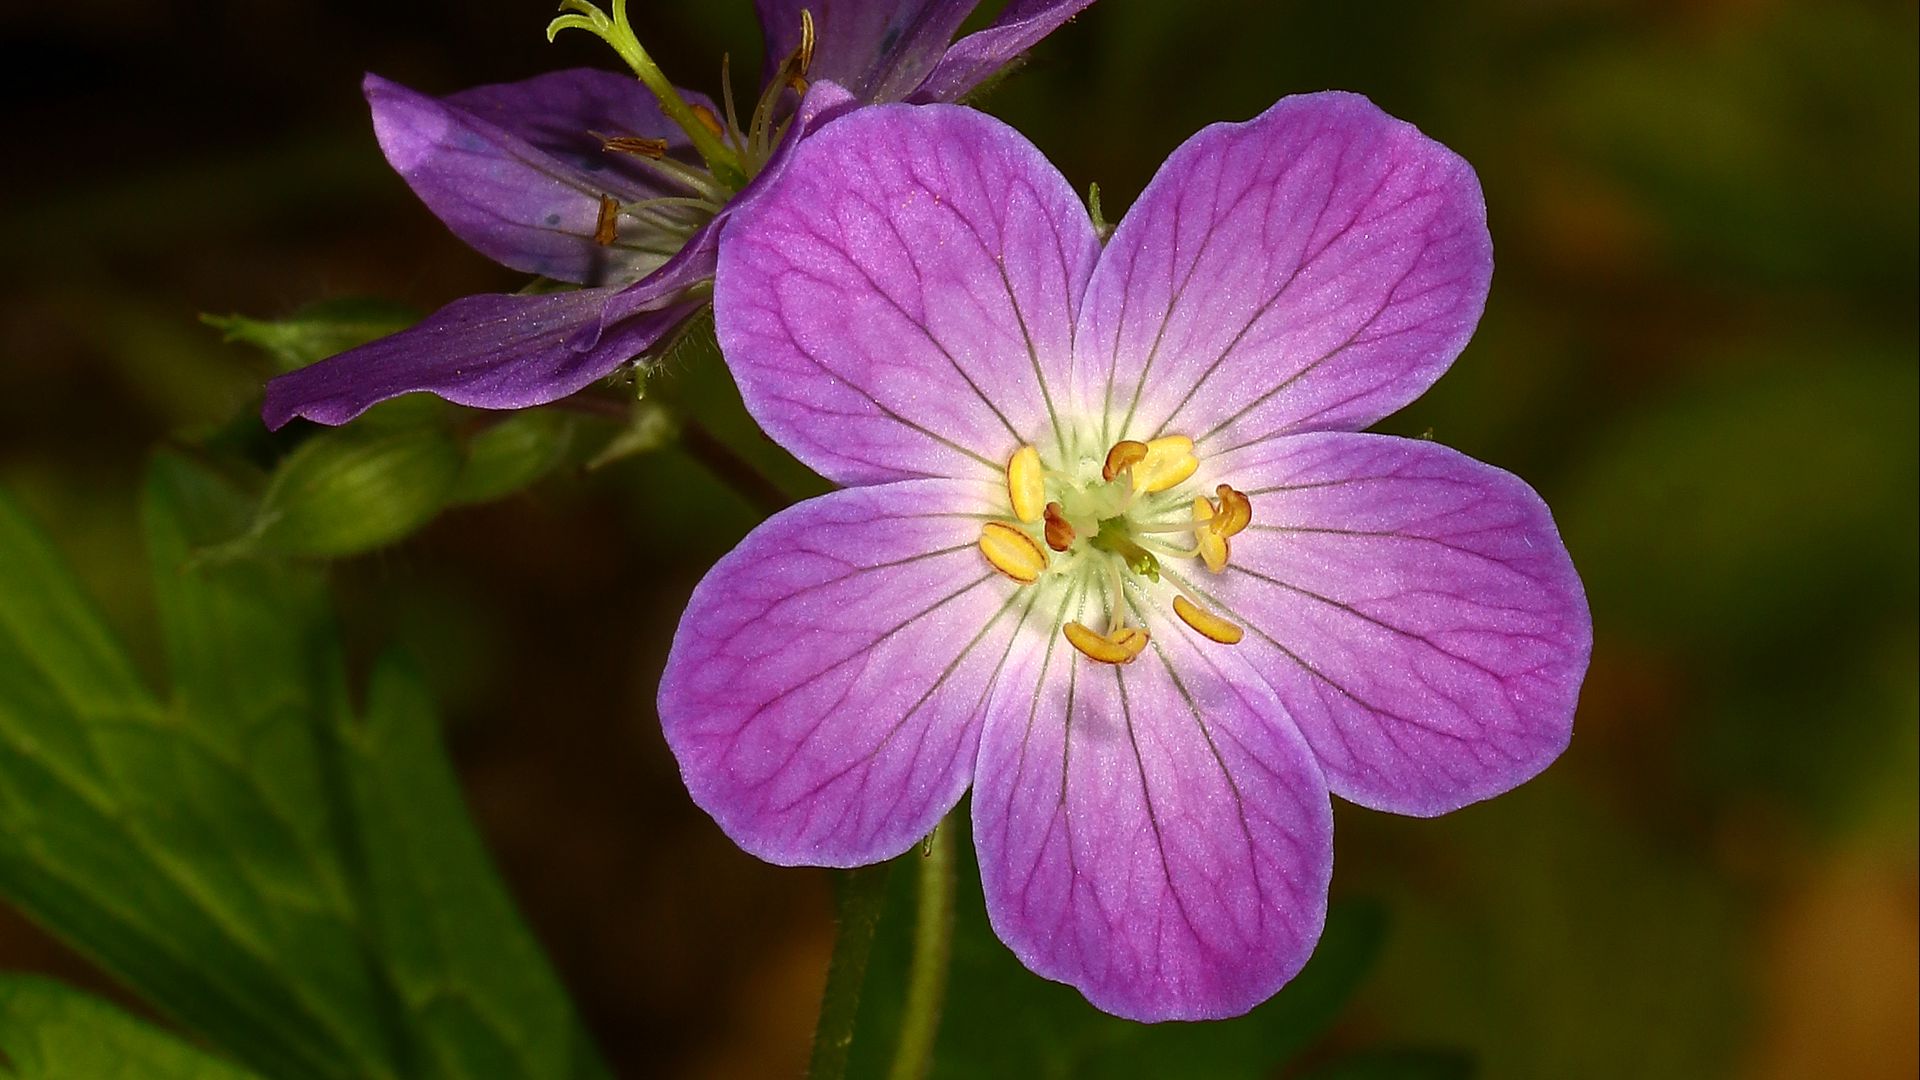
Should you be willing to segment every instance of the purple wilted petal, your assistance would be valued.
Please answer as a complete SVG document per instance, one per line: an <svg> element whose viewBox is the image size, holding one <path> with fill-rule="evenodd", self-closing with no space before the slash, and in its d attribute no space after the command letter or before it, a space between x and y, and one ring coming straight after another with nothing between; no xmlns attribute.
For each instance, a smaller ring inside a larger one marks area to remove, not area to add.
<svg viewBox="0 0 1920 1080"><path fill-rule="evenodd" d="M658 695L664 730L692 796L743 849L775 863L850 866L890 859L926 835L959 798L972 778L981 707L1031 607L1030 598L986 562L978 549L981 521L1004 498L992 484L938 479L837 491L781 512L755 530L696 587L676 634Z"/></svg>
<svg viewBox="0 0 1920 1080"><path fill-rule="evenodd" d="M637 277L660 265L700 221L691 210L671 209L673 228L654 213L621 215L613 244L594 242L604 195L625 204L650 197L690 195L689 189L662 181L622 155L601 151L596 134L669 138L674 145L686 142L637 81L600 71L578 69L551 73L517 83L481 87L438 99L370 74L363 87L372 110L376 136L391 165L449 228L480 252L514 269L568 282L593 284Z"/></svg>
<svg viewBox="0 0 1920 1080"><path fill-rule="evenodd" d="M1253 501L1253 524L1232 539L1232 561L1223 574L1175 574L1248 631L1237 648L1267 680L1314 750L1335 794L1369 807L1420 816L1436 815L1509 790L1543 770L1568 744L1577 694L1590 655L1591 625L1583 589L1544 503L1521 479L1434 443L1369 434L1311 433L1274 440L1208 464Z"/></svg>
<svg viewBox="0 0 1920 1080"><path fill-rule="evenodd" d="M581 390L644 350L695 310L698 304L675 303L602 327L601 310L619 290L603 288L544 295L484 294L462 298L438 310L416 326L279 377L269 382L262 414L269 428L278 428L297 415L325 424L343 424L376 403L410 392L427 391L459 404L500 410L544 404Z"/></svg>
<svg viewBox="0 0 1920 1080"><path fill-rule="evenodd" d="M719 257L715 296L717 333L749 410L767 433L820 473L843 484L875 483L918 476L1002 476L1008 456L1021 444L1056 439L1054 415L1065 390L1075 311L1099 248L1084 209L1062 176L1017 131L958 106L894 106L855 110L800 143L784 181L733 217Z"/></svg>
<svg viewBox="0 0 1920 1080"><path fill-rule="evenodd" d="M765 78L799 46L802 9L812 11L817 39L808 77L835 80L865 103L902 100L934 69L954 35L979 0L903 0L755 0L766 40Z"/></svg>
<svg viewBox="0 0 1920 1080"><path fill-rule="evenodd" d="M1094 1L1090 0L1015 0L1004 9L993 24L954 43L916 89L907 96L909 100L931 102L957 100L1006 67Z"/></svg>
<svg viewBox="0 0 1920 1080"><path fill-rule="evenodd" d="M1332 865L1331 799L1313 755L1264 683L1232 651L1199 638L1155 598L1140 609L1154 637L1145 654L1121 667L1089 662L1055 632L1046 646L1016 651L989 700L971 808L987 906L995 931L1033 971L1079 988L1096 1007L1123 1017L1146 1021L1237 1016L1269 997L1301 968L1322 932ZM1058 604L1041 614L1050 623L1060 618Z"/></svg>
<svg viewBox="0 0 1920 1080"><path fill-rule="evenodd" d="M1407 403L1427 388L1463 349L1482 311L1491 275L1491 245L1479 183L1465 160L1357 95L1331 92L1285 98L1251 122L1210 126L1174 152L1115 231L1093 278L1079 326L1076 389L1085 405L1134 438L1161 432L1189 435L1204 455L1292 430L1361 428Z"/></svg>

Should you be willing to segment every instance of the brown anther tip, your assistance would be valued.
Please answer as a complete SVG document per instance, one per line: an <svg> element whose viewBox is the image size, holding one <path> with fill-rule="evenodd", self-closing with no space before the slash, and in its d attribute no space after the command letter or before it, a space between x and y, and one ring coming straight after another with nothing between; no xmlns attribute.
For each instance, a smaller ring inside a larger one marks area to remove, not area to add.
<svg viewBox="0 0 1920 1080"><path fill-rule="evenodd" d="M1044 531L1047 544L1055 551L1063 552L1069 549L1075 538L1075 531L1065 518L1062 506L1057 502L1048 502L1044 509Z"/></svg>
<svg viewBox="0 0 1920 1080"><path fill-rule="evenodd" d="M606 152L626 153L655 160L665 157L670 144L664 139L632 136L601 136L601 149Z"/></svg>
<svg viewBox="0 0 1920 1080"><path fill-rule="evenodd" d="M601 195L599 199L599 209L593 239L594 243L600 246L611 246L617 239L618 216L620 207L619 202L611 196Z"/></svg>
<svg viewBox="0 0 1920 1080"><path fill-rule="evenodd" d="M691 105L691 110L696 118L716 138L724 136L725 132L717 116L713 110L702 104L695 103Z"/></svg>
<svg viewBox="0 0 1920 1080"><path fill-rule="evenodd" d="M1147 444L1132 440L1123 440L1113 445L1106 457L1102 470L1103 480L1112 481L1120 472L1145 459L1149 451Z"/></svg>
<svg viewBox="0 0 1920 1080"><path fill-rule="evenodd" d="M799 75L805 75L809 70L816 44L816 32L813 17L808 9L803 8L801 12L801 38L797 56L797 70ZM804 80L797 80L796 89L804 91Z"/></svg>

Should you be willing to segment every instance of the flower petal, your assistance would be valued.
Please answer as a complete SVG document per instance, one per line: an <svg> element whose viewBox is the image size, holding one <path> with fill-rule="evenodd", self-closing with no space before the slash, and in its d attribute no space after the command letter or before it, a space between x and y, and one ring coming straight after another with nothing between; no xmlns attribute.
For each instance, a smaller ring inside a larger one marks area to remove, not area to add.
<svg viewBox="0 0 1920 1080"><path fill-rule="evenodd" d="M1303 966L1323 928L1332 863L1331 800L1311 752L1264 683L1229 649L1203 640L1157 603L1145 612L1153 638L1146 652L1124 667L1090 662L1053 632L1049 647L1018 651L989 701L971 808L989 914L996 932L1033 971L1078 987L1097 1008L1142 1021L1238 1016L1270 996ZM1069 617L1058 604L1048 620Z"/></svg>
<svg viewBox="0 0 1920 1080"><path fill-rule="evenodd" d="M1004 9L993 24L954 43L908 99L915 101L956 101L1006 67L1079 12L1090 6L1093 0L1015 0Z"/></svg>
<svg viewBox="0 0 1920 1080"><path fill-rule="evenodd" d="M1253 500L1253 524L1233 539L1232 561L1224 574L1182 577L1248 634L1239 646L1272 686L1312 746L1335 794L1369 807L1420 816L1440 814L1511 789L1544 769L1566 747L1591 643L1591 623L1581 583L1542 500L1517 477L1430 442L1367 434L1313 433L1270 441L1209 465Z"/></svg>
<svg viewBox="0 0 1920 1080"><path fill-rule="evenodd" d="M278 428L297 415L324 424L343 424L378 402L414 391L428 391L459 404L504 410L543 404L579 391L643 351L699 307L684 302L641 313L602 327L602 309L620 290L604 288L543 295L484 294L462 298L438 310L417 326L281 376L269 382L262 414L269 428Z"/></svg>
<svg viewBox="0 0 1920 1080"><path fill-rule="evenodd" d="M897 855L926 835L959 798L971 780L982 706L1033 598L986 563L977 546L983 522L1005 499L991 484L937 479L838 491L788 509L761 525L715 567L695 590L675 637L658 697L664 731L693 797L744 850L777 864L864 865Z"/></svg>
<svg viewBox="0 0 1920 1080"><path fill-rule="evenodd" d="M1207 127L1172 155L1116 229L1095 273L1080 320L1074 383L1085 407L1109 418L1111 438L1173 433L1191 435L1203 456L1294 430L1361 428L1414 399L1438 377L1464 347L1483 309L1493 265L1483 199L1473 170L1462 158L1356 95L1330 92L1285 98L1253 121Z"/></svg>
<svg viewBox="0 0 1920 1080"><path fill-rule="evenodd" d="M757 0L756 5L767 43L763 81L799 44L802 8L810 10L815 21L816 45L809 72L810 79L826 78L842 84L864 103L903 100L934 68L978 0L834 0Z"/></svg>
<svg viewBox="0 0 1920 1080"><path fill-rule="evenodd" d="M1018 132L981 114L954 106L890 106L857 110L823 127L798 146L785 178L763 198L734 214L721 247L715 295L717 333L746 405L767 433L823 475L842 483L866 484L918 476L1004 476L1007 459L1020 444L1054 440L1053 408L1065 385L1074 312L1099 248L1086 213L1060 174Z"/></svg>
<svg viewBox="0 0 1920 1080"><path fill-rule="evenodd" d="M606 246L595 242L603 195L627 204L645 198L692 193L599 146L601 134L666 138L673 147L687 142L638 82L595 69L557 71L517 83L478 87L438 99L370 74L364 83L377 137L387 158L418 195L457 235L482 253L514 269L569 282L593 284L635 278L659 266L700 222L691 210L669 210L671 225L652 213L621 215L616 241Z"/></svg>

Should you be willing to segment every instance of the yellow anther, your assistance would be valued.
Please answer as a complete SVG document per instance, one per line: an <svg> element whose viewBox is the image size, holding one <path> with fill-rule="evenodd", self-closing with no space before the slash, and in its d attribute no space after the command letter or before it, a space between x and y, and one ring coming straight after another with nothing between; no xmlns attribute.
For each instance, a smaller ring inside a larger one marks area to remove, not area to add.
<svg viewBox="0 0 1920 1080"><path fill-rule="evenodd" d="M1049 558L1045 549L1029 534L1008 524L996 521L988 523L983 527L979 542L980 549L994 567L1021 584L1032 583L1047 566Z"/></svg>
<svg viewBox="0 0 1920 1080"><path fill-rule="evenodd" d="M1224 539L1237 534L1250 524L1252 515L1250 499L1244 494L1222 483L1215 489L1219 499L1219 515L1211 522L1210 529Z"/></svg>
<svg viewBox="0 0 1920 1080"><path fill-rule="evenodd" d="M1230 645L1236 644L1242 640L1244 633L1240 627L1192 603L1183 595L1175 595L1173 602L1174 610L1184 623L1214 642Z"/></svg>
<svg viewBox="0 0 1920 1080"><path fill-rule="evenodd" d="M724 137L725 131L718 117L711 108L699 103L693 103L690 107L694 116L704 128L716 138Z"/></svg>
<svg viewBox="0 0 1920 1080"><path fill-rule="evenodd" d="M1110 635L1102 635L1077 622L1069 622L1063 628L1064 635L1081 653L1098 662L1113 664L1124 664L1132 661L1144 650L1149 640L1148 632L1141 628L1129 626L1120 627Z"/></svg>
<svg viewBox="0 0 1920 1080"><path fill-rule="evenodd" d="M1063 552L1069 549L1075 538L1075 531L1065 518L1063 509L1058 502L1048 502L1045 507L1043 514L1045 522L1044 533L1047 545L1055 551Z"/></svg>
<svg viewBox="0 0 1920 1080"><path fill-rule="evenodd" d="M1105 459L1102 472L1103 480L1111 481L1122 471L1145 459L1148 453L1148 444L1132 440L1122 440L1112 447Z"/></svg>
<svg viewBox="0 0 1920 1080"><path fill-rule="evenodd" d="M1191 507L1195 525L1194 532L1199 555L1209 572L1220 573L1229 562L1230 546L1226 537L1217 533L1210 523L1215 517L1214 505L1203 496L1196 496Z"/></svg>
<svg viewBox="0 0 1920 1080"><path fill-rule="evenodd" d="M594 243L600 246L611 246L617 239L618 218L620 206L617 200L608 195L600 195L597 219L593 237Z"/></svg>
<svg viewBox="0 0 1920 1080"><path fill-rule="evenodd" d="M1185 481L1198 469L1199 461L1193 453L1193 440L1184 436L1165 436L1147 442L1145 458L1133 466L1133 479L1135 491L1143 493L1155 493L1167 490Z"/></svg>
<svg viewBox="0 0 1920 1080"><path fill-rule="evenodd" d="M1021 521L1031 523L1040 520L1045 502L1044 470L1037 450L1031 446L1023 446L1010 459L1008 467L1008 488L1013 511Z"/></svg>

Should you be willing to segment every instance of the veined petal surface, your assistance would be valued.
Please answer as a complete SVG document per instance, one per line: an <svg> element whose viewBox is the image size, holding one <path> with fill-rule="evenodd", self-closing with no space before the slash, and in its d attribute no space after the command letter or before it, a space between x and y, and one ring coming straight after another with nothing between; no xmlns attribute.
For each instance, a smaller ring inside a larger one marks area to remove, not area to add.
<svg viewBox="0 0 1920 1080"><path fill-rule="evenodd" d="M1045 647L1018 651L993 691L980 748L972 812L989 915L996 932L1033 971L1078 987L1095 1006L1118 1016L1147 1021L1238 1016L1272 995L1303 966L1323 928L1331 870L1332 821L1329 794L1312 754L1266 685L1235 654L1202 639L1156 601L1144 610L1154 639L1134 662L1118 666L1087 661L1055 631ZM1057 600L1047 629L1076 616Z"/></svg>
<svg viewBox="0 0 1920 1080"><path fill-rule="evenodd" d="M1090 4L1094 0L1014 0L1005 7L992 25L965 37L948 48L935 67L909 96L909 100L931 102L955 102L1009 65Z"/></svg>
<svg viewBox="0 0 1920 1080"><path fill-rule="evenodd" d="M484 294L461 298L435 312L416 326L273 379L268 385L262 415L269 428L278 428L297 415L331 426L345 423L376 403L410 392L427 391L461 405L507 410L544 404L579 391L651 346L698 308L694 303L673 303L602 326L602 311L620 290L603 288L542 295Z"/></svg>
<svg viewBox="0 0 1920 1080"><path fill-rule="evenodd" d="M1591 644L1591 625L1583 588L1543 501L1519 478L1432 442L1356 433L1311 433L1271 441L1209 463L1252 498L1255 521L1233 540L1232 561L1223 574L1182 578L1248 634L1237 647L1268 682L1312 746L1335 794L1373 808L1427 817L1509 790L1546 768L1566 747Z"/></svg>
<svg viewBox="0 0 1920 1080"><path fill-rule="evenodd" d="M748 408L767 433L817 471L842 484L871 484L920 476L999 477L1017 446L1056 438L1056 407L1067 381L1074 314L1099 248L1085 211L1064 178L1016 131L983 115L960 107L891 105L853 111L800 143L780 184L733 215L719 256L715 300L717 334Z"/></svg>
<svg viewBox="0 0 1920 1080"><path fill-rule="evenodd" d="M673 148L684 148L686 140L636 80L593 69L570 69L514 83L477 87L439 99L371 74L363 87L371 108L376 136L389 162L436 215L474 249L511 268L572 283L595 284L633 279L659 266L678 247L678 238L700 223L690 218L677 233L660 228L652 215L622 215L613 244L595 243L603 195L627 204L645 198L689 195L689 190L664 181L630 159L601 149L601 135L665 138Z"/></svg>
<svg viewBox="0 0 1920 1080"><path fill-rule="evenodd" d="M759 526L697 586L679 625L658 696L664 730L692 796L744 850L781 865L858 866L896 856L930 832L971 782L983 704L1016 647L1037 590L1019 588L984 560L977 545L984 519L1004 508L1005 494L984 482L923 480L838 491L788 509Z"/></svg>
<svg viewBox="0 0 1920 1080"><path fill-rule="evenodd" d="M816 45L808 78L826 78L842 84L864 102L900 101L931 72L978 0L755 0L767 44L764 79L799 45L802 9L809 11L815 21Z"/></svg>
<svg viewBox="0 0 1920 1080"><path fill-rule="evenodd" d="M1329 92L1285 98L1253 121L1207 127L1174 152L1118 226L1093 276L1078 331L1074 386L1083 408L1109 422L1108 438L1186 434L1203 456L1299 429L1358 429L1394 411L1429 387L1464 347L1482 311L1491 275L1491 246L1478 179L1464 159L1356 94Z"/></svg>

